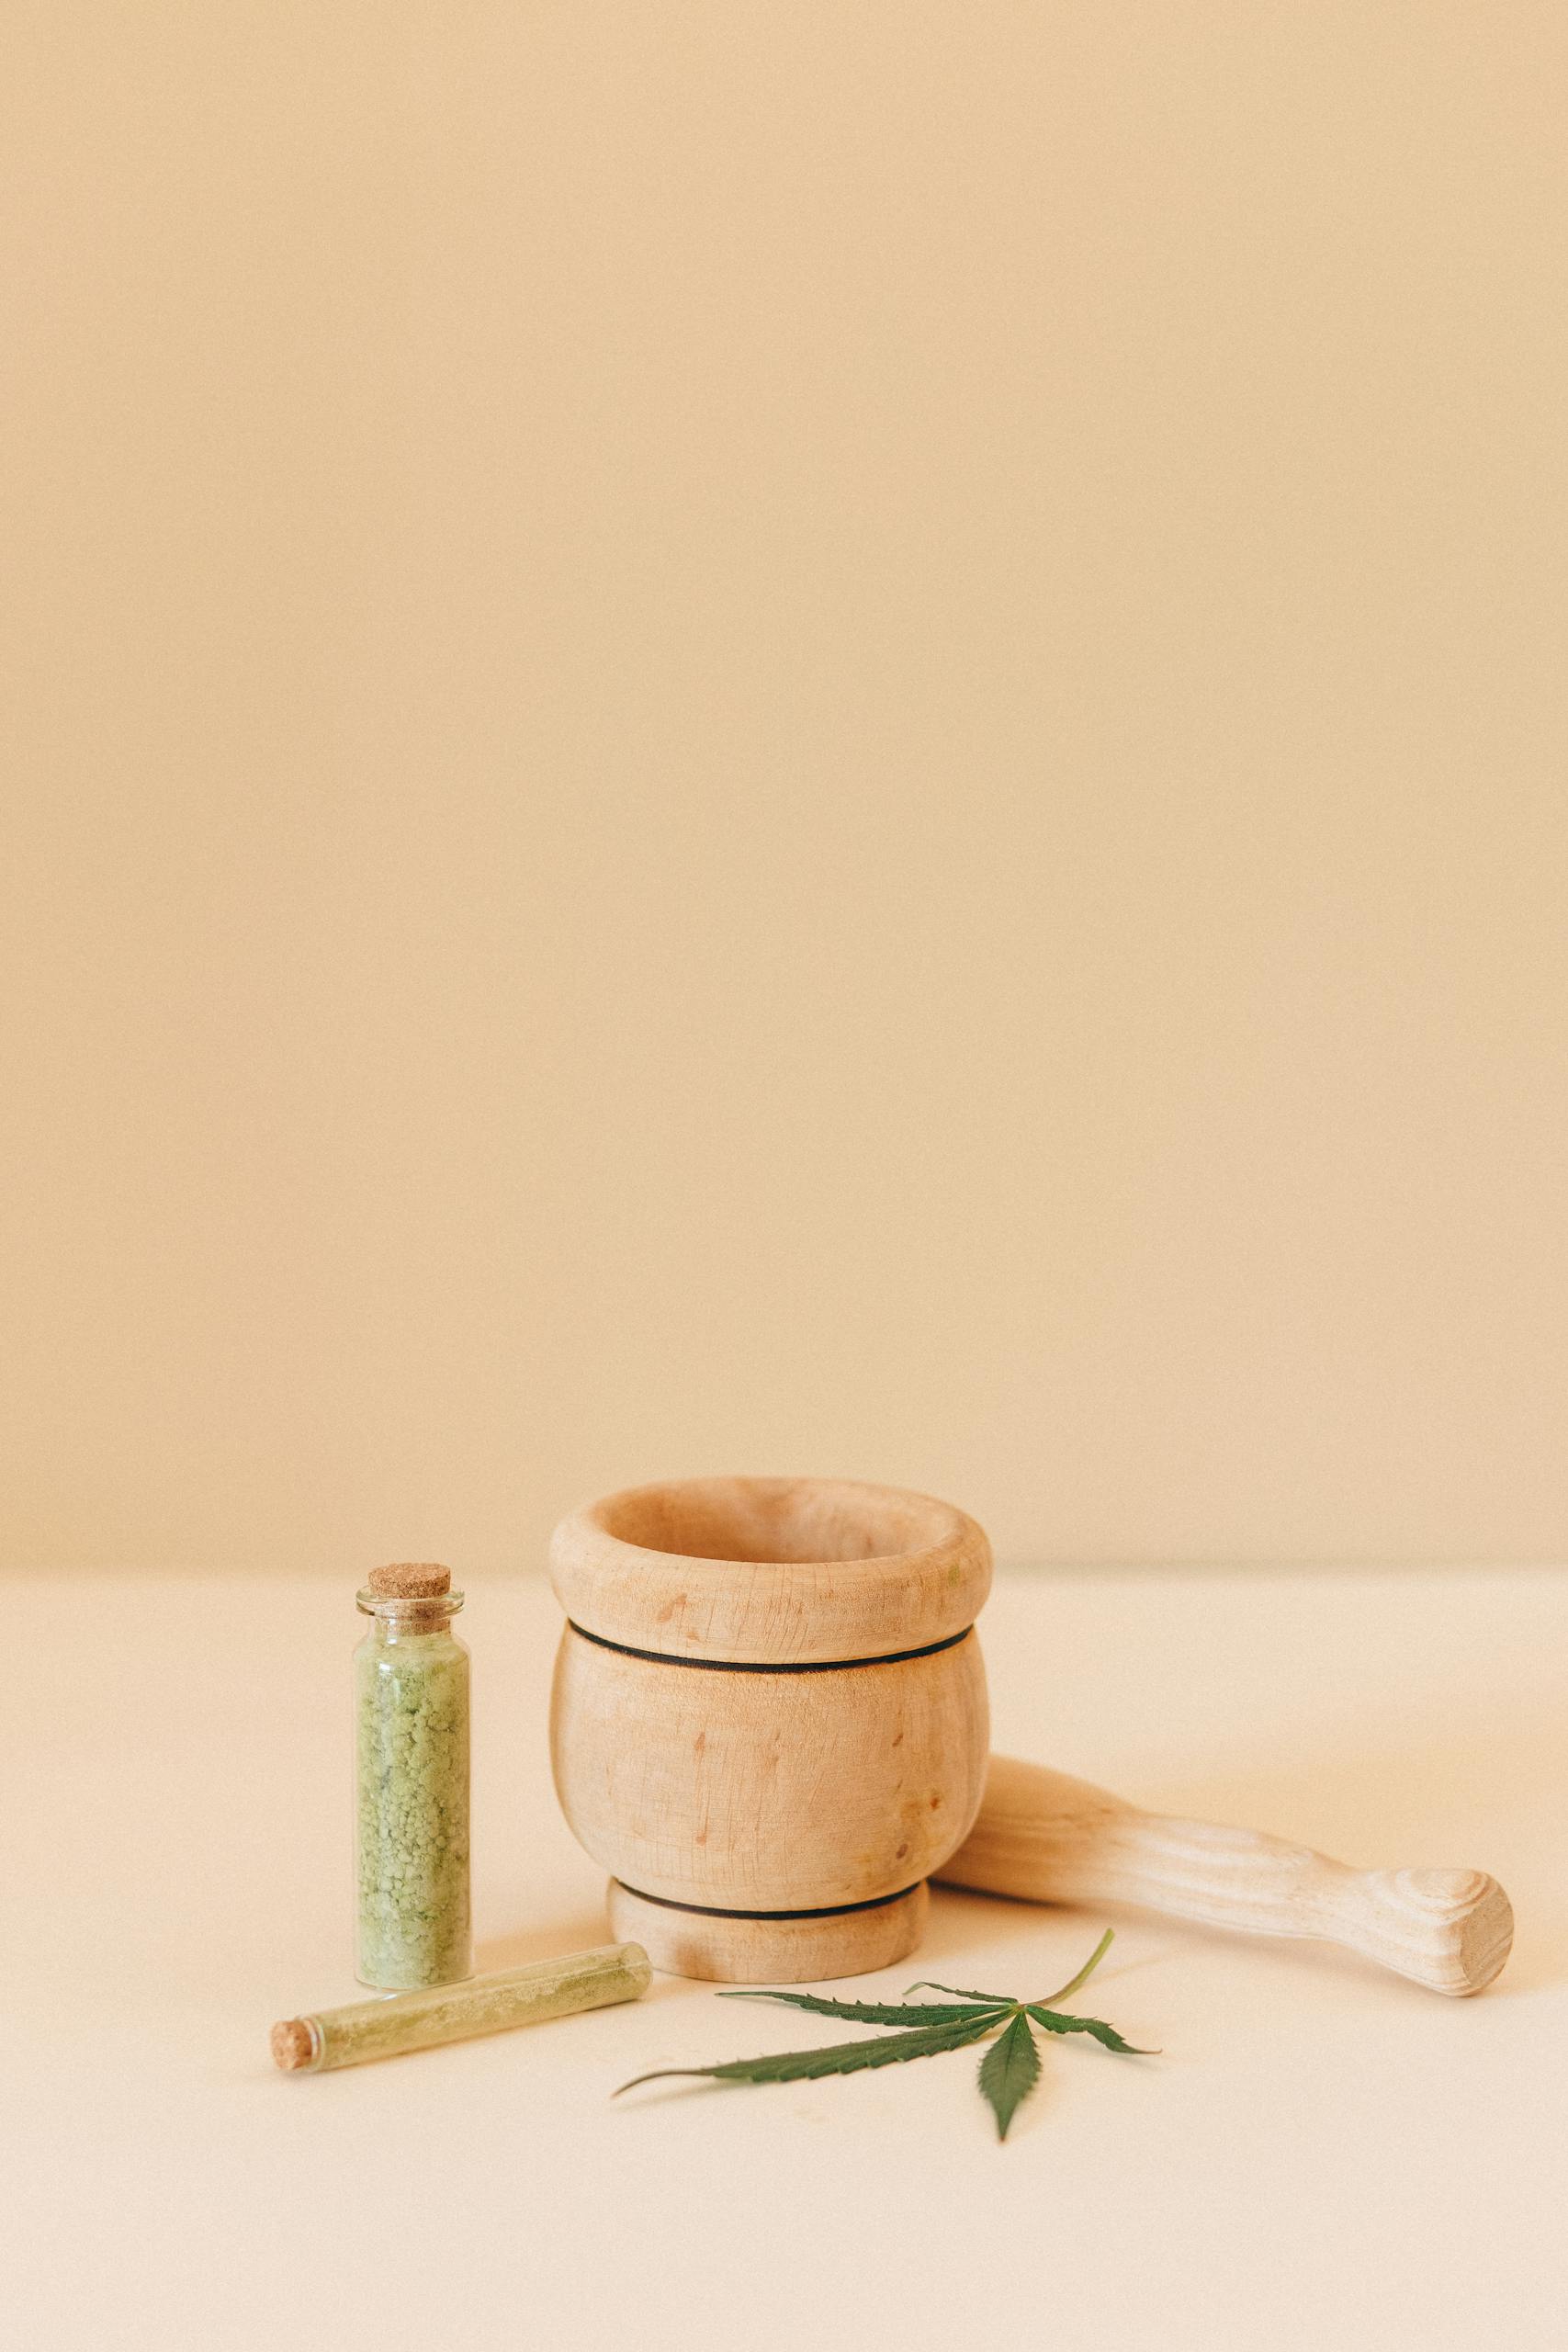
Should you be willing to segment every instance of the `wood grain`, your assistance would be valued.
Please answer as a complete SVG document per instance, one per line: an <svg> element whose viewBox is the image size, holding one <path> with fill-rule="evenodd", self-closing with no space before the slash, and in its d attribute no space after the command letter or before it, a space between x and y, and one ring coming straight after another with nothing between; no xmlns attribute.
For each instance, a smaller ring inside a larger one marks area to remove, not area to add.
<svg viewBox="0 0 1568 2352"><path fill-rule="evenodd" d="M1499 1974L1512 1945L1513 1916L1507 1896L1495 1879L1472 1870L1415 1869L1359 1871L1310 1849L1258 1832L1150 1815L1094 1786L1040 1766L993 1756L980 1813L966 1842L939 1871L948 1883L1032 1900L1078 1904L1122 1903L1216 1927L1258 1935L1323 1939L1436 1991L1459 1996L1481 1990Z"/></svg>
<svg viewBox="0 0 1568 2352"><path fill-rule="evenodd" d="M713 1672L628 1657L566 1631L558 1655L552 1702L552 1748L558 1792L570 1825L589 1853L627 1885L677 1902L751 1911L818 1909L886 1896L926 1877L955 1849L974 1821L985 1782L989 1718L976 1637L922 1658L822 1673L781 1675Z"/></svg>
<svg viewBox="0 0 1568 2352"><path fill-rule="evenodd" d="M835 1917L759 1921L714 1918L698 1912L663 1907L641 1898L612 1878L607 1905L614 1934L640 1943L659 1970L697 1979L752 1984L818 1982L866 1973L896 1963L916 1950L924 1930L930 1894L924 1883L893 1903Z"/></svg>
<svg viewBox="0 0 1568 2352"><path fill-rule="evenodd" d="M992 1555L984 1532L965 1513L934 1498L872 1484L841 1480L728 1477L688 1480L624 1490L570 1514L555 1531L548 1557L552 1582L568 1617L592 1633L637 1649L734 1662L791 1664L884 1657L948 1638L974 1623L990 1589Z"/></svg>
<svg viewBox="0 0 1568 2352"><path fill-rule="evenodd" d="M1361 1871L1261 1832L1155 1816L1069 1776L999 1757L988 1761L986 1681L972 1623L988 1590L991 1561L985 1534L967 1516L931 1498L840 1480L721 1478L626 1489L563 1521L551 1545L551 1577L570 1620L558 1658L550 1724L556 1784L567 1818L587 1850L614 1874L616 1931L643 1940L658 1963L699 1974L792 1982L884 1964L864 1955L886 1938L919 1934L919 1904L877 1928L866 1912L813 1923L717 1918L715 1913L822 1912L897 1894L935 1872L955 1884L1036 1900L1129 1904L1257 1935L1324 1938L1441 1993L1470 1994L1494 1980L1512 1946L1512 1911L1501 1886L1480 1871L1422 1870Z"/></svg>
<svg viewBox="0 0 1568 2352"><path fill-rule="evenodd" d="M842 1481L715 1478L630 1490L575 1514L557 1531L551 1576L570 1619L558 1651L550 1716L557 1793L578 1839L619 1882L613 1916L631 1918L657 1963L710 1976L798 1981L877 1966L910 1949L924 1915L923 1894L874 1912L841 1910L912 1891L956 1849L975 1818L984 1782L989 1733L986 1684L973 1619L988 1589L991 1559L984 1533L962 1513L929 1498ZM716 1913L839 1913L812 1922L716 1917Z"/></svg>

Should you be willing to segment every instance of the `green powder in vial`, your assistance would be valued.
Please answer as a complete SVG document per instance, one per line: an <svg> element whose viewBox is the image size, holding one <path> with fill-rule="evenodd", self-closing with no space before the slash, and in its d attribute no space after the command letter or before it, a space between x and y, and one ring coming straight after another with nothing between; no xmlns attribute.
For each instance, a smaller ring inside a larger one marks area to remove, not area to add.
<svg viewBox="0 0 1568 2352"><path fill-rule="evenodd" d="M414 1989L458 1982L472 1973L469 1883L469 1657L449 1623L463 1597L451 1591L449 1572L434 1566L402 1566L374 1570L358 1600L371 1625L355 1654L357 1944L356 1973L362 1983L382 1990Z"/></svg>

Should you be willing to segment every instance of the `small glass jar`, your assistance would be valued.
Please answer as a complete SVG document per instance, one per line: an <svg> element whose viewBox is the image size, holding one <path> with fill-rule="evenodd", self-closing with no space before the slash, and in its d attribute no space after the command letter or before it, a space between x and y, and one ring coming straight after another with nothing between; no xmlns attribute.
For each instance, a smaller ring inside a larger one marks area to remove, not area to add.
<svg viewBox="0 0 1568 2352"><path fill-rule="evenodd" d="M376 1989L407 1990L458 1982L472 1975L469 1865L469 1655L450 1626L464 1596L451 1589L449 1571L434 1566L405 1565L374 1570L356 1602L371 1624L355 1654L356 1790L356 1975Z"/></svg>

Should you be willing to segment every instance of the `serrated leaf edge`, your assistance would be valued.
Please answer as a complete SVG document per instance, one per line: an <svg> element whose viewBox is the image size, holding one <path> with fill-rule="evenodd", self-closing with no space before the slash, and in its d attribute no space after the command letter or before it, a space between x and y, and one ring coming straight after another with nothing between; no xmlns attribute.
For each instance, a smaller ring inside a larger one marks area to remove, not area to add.
<svg viewBox="0 0 1568 2352"><path fill-rule="evenodd" d="M958 2023L797 2052L771 2053L700 2067L678 2067L652 2070L618 2086L613 2097L653 2080L682 2076L760 2084L823 2078L840 2073L852 2073L964 2048L992 2029L997 2019L988 2013Z"/></svg>
<svg viewBox="0 0 1568 2352"><path fill-rule="evenodd" d="M1026 2004L1028 2014L1044 2030L1059 2036L1076 2033L1086 2033L1116 2054L1162 2054L1158 2049L1147 2049L1131 2044L1105 2021L1077 2017L1054 2010L1044 2004Z"/></svg>
<svg viewBox="0 0 1568 2352"><path fill-rule="evenodd" d="M961 2005L912 2003L886 2004L843 2002L825 1997L778 1990L759 1989L721 1993L717 1997L771 2000L813 2013L852 2021L902 2026L919 2019L933 2024L955 2021L987 2012L1003 2013L1016 2004L1001 2000L977 2002L964 2001Z"/></svg>
<svg viewBox="0 0 1568 2352"><path fill-rule="evenodd" d="M1037 2086L1043 2067L1025 2008L1016 2009L1003 2032L983 2056L978 2072L978 2086L996 2116L998 2140L1005 2141L1014 2114ZM1024 2078L1015 2090L1011 2080L1016 2061Z"/></svg>

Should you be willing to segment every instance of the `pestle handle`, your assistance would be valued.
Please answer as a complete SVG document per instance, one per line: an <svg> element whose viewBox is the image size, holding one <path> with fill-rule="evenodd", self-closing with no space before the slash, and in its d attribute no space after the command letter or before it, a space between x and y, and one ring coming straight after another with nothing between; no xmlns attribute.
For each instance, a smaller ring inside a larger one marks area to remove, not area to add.
<svg viewBox="0 0 1568 2352"><path fill-rule="evenodd" d="M1499 1973L1512 1946L1514 1915L1498 1882L1477 1871L1428 1869L1359 1871L1308 1849L1262 1833L1151 1815L1070 1776L1006 1757L992 1756L982 1806L969 1837L937 1875L947 1883L1036 1901L1125 1904L1191 1921L1255 1934L1324 1939L1440 1993L1461 1996L1481 1990Z"/></svg>

